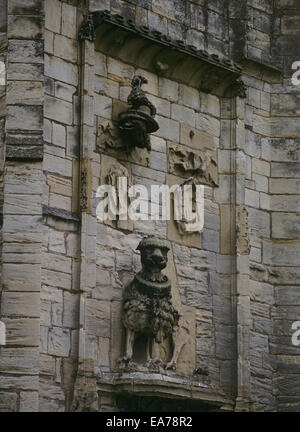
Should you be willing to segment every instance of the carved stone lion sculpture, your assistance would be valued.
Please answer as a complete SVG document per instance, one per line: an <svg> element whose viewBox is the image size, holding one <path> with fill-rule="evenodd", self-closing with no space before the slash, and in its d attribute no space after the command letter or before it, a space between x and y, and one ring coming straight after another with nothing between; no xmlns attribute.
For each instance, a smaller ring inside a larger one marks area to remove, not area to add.
<svg viewBox="0 0 300 432"><path fill-rule="evenodd" d="M150 236L143 239L138 246L137 250L140 250L141 256L142 270L138 273L130 284L124 289L123 306L123 323L126 330L125 356L123 360L128 363L132 360L134 343L135 339L138 335L144 335L146 342L146 347L147 365L151 365L152 362L161 363L160 358L153 359L153 344L156 343L160 344L166 337L171 336L178 327L179 315L178 311L173 306L171 300L171 284L167 276L162 273L162 269L166 267L168 261L167 256L169 248L165 242L153 236Z"/></svg>

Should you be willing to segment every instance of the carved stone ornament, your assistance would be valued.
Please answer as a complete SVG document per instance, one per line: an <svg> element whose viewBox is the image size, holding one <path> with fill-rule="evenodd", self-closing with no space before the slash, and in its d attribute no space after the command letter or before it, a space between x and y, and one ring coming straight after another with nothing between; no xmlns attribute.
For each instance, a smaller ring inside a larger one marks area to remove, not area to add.
<svg viewBox="0 0 300 432"><path fill-rule="evenodd" d="M87 211L87 206L88 201L87 192L87 169L85 168L83 168L81 172L80 192L80 207L82 212Z"/></svg>
<svg viewBox="0 0 300 432"><path fill-rule="evenodd" d="M118 178L120 177L124 177L129 178L129 174L127 168L119 163L114 163L116 164L112 165L106 178L107 184L114 186L116 189L117 192L118 190Z"/></svg>
<svg viewBox="0 0 300 432"><path fill-rule="evenodd" d="M77 371L74 375L75 380L74 383L74 389L72 398L70 406L70 412L99 412L99 396L97 387L96 378L92 371L93 369L93 362L84 362L82 370L80 365Z"/></svg>
<svg viewBox="0 0 300 432"><path fill-rule="evenodd" d="M149 101L141 87L143 84L147 83L147 79L139 75L133 77L131 84L132 90L128 97L127 101L131 106L130 110L120 113L118 120L118 126L122 137L128 149L136 147L151 149L148 133L149 134L159 129L158 123L154 119L156 113L156 109L153 104Z"/></svg>
<svg viewBox="0 0 300 432"><path fill-rule="evenodd" d="M250 253L249 235L248 220L248 216L247 209L243 206L238 206L237 211L237 218L238 224L237 222L236 236L237 234L236 242L237 252L241 254L246 255Z"/></svg>
<svg viewBox="0 0 300 432"><path fill-rule="evenodd" d="M142 270L136 275L131 283L125 287L123 299L123 315L122 320L126 331L125 350L125 356L119 360L120 368L124 370L133 370L137 367L134 350L135 343L138 338L143 342L146 355L146 367L149 369L162 368L162 360L158 357L154 357L154 353L159 351L155 348L155 344L161 344L168 336L172 337L178 331L180 315L178 311L173 307L171 296L171 283L167 276L161 272L167 265L169 248L165 242L153 236L148 236L141 241L137 248L141 253ZM174 343L171 361L163 367L175 369L177 358L179 354L178 348Z"/></svg>
<svg viewBox="0 0 300 432"><path fill-rule="evenodd" d="M117 123L113 121L109 120L105 120L103 123L98 125L97 132L96 150L100 153L103 153L112 157L119 160L126 161L134 163L148 167L150 165L150 161L149 152L146 148L142 149L137 147L132 147L128 148L125 142L121 137L119 129Z"/></svg>
<svg viewBox="0 0 300 432"><path fill-rule="evenodd" d="M182 236L191 235L202 232L203 228L203 224L202 222L201 215L197 213L198 208L196 204L195 189L196 184L193 177L191 177L182 182L181 186L188 184L192 186L193 190L192 203L192 207L191 209L193 213L192 217L186 218L184 211L184 199L182 199L182 218L179 220L174 220L179 234ZM174 194L172 194L171 198L174 203Z"/></svg>
<svg viewBox="0 0 300 432"><path fill-rule="evenodd" d="M113 124L113 123L109 121L100 125L97 132L97 148L99 152L108 152L111 150L115 151L122 150L124 146L119 135L117 128Z"/></svg>
<svg viewBox="0 0 300 432"><path fill-rule="evenodd" d="M74 412L98 412L98 397L96 392L94 391L88 391L86 388L86 391L82 392L75 392L74 398L72 404L71 411Z"/></svg>
<svg viewBox="0 0 300 432"><path fill-rule="evenodd" d="M247 92L247 88L244 82L240 78L231 84L231 86L227 89L226 96L233 97L247 98L246 97L247 95L246 90Z"/></svg>
<svg viewBox="0 0 300 432"><path fill-rule="evenodd" d="M208 185L213 187L218 186L218 171L216 158L212 152L207 151L203 152L186 149L180 146L173 145L169 147L169 173L181 176L188 177L192 176L195 183Z"/></svg>
<svg viewBox="0 0 300 432"><path fill-rule="evenodd" d="M116 193L111 196L110 206L114 209L116 219L110 221L112 226L121 229L128 229L127 209L130 203L127 192L128 188L132 186L132 181L128 171L126 167L120 163L116 162L110 168L105 178L107 184L113 186L116 192ZM123 194L120 190L120 183L121 179L124 180L126 177L126 191L124 188Z"/></svg>
<svg viewBox="0 0 300 432"><path fill-rule="evenodd" d="M94 41L95 39L94 24L93 20L93 16L90 14L89 14L85 16L83 21L79 29L78 36L79 40L85 40Z"/></svg>

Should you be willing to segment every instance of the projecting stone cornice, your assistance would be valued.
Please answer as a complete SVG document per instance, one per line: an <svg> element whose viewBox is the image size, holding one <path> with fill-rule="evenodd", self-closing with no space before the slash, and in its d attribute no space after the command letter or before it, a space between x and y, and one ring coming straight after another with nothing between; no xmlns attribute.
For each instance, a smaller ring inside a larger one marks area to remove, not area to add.
<svg viewBox="0 0 300 432"><path fill-rule="evenodd" d="M193 403L195 408L198 403L198 411L203 403L215 410L220 410L225 406L227 411L233 410L233 401L229 398L219 389L214 388L211 384L202 382L194 378L175 376L169 376L158 373L151 373L133 372L131 373L103 373L98 377L97 382L98 391L102 394L107 394L122 395L126 398L133 396L163 398L167 398L174 401L187 400L189 404Z"/></svg>
<svg viewBox="0 0 300 432"><path fill-rule="evenodd" d="M273 65L272 64L260 61L246 57L245 57L240 61L243 69L243 74L255 77L255 78L271 84L274 83L280 83L282 76L282 71Z"/></svg>
<svg viewBox="0 0 300 432"><path fill-rule="evenodd" d="M79 39L95 40L95 49L100 51L107 55L117 58L125 62L148 70L170 79L183 83L202 91L220 96L245 96L243 87L240 80L242 68L229 59L222 58L215 54L210 54L191 45L187 45L181 40L173 40L158 31L151 30L145 26L137 26L132 20L128 20L120 15L114 15L107 11L100 11L90 14L84 21L79 32Z"/></svg>

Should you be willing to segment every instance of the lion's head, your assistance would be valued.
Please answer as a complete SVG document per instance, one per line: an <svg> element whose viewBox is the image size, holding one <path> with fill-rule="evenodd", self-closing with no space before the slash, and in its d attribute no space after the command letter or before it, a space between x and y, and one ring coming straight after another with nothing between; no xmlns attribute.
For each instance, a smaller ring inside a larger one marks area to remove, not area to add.
<svg viewBox="0 0 300 432"><path fill-rule="evenodd" d="M170 248L165 241L161 240L154 236L148 236L143 239L139 244L137 248L141 253L141 261L143 269L146 273L153 272L159 272L167 266L168 259L167 255Z"/></svg>

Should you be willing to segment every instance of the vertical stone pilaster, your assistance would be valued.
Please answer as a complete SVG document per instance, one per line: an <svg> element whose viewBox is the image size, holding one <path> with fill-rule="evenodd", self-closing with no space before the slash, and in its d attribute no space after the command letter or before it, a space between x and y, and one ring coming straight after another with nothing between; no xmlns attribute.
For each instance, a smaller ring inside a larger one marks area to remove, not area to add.
<svg viewBox="0 0 300 432"><path fill-rule="evenodd" d="M4 166L4 141L5 137L6 101L6 69L7 47L7 0L0 0L0 8L2 12L0 18L0 220L1 224L0 237L0 254L2 254L2 234L3 212L3 188ZM0 346L5 345L6 333L6 328L4 322L0 321ZM1 296L2 286L0 286L0 314L1 312ZM2 275L2 260L0 260L0 275Z"/></svg>
<svg viewBox="0 0 300 432"><path fill-rule="evenodd" d="M234 390L236 401L236 411L249 410L250 390L249 340L250 297L249 292L249 256L248 237L247 214L244 206L245 200L245 165L244 144L245 140L244 131L244 115L245 105L243 97L237 96L230 98L223 98L221 105L221 145L222 151L230 152L230 166L228 166L228 185L230 192L228 200L221 204L221 253L231 257L232 273L231 291L232 309L232 322L235 333L235 352L236 364L233 376L235 376Z"/></svg>
<svg viewBox="0 0 300 432"><path fill-rule="evenodd" d="M249 280L249 238L247 216L247 212L245 206L245 183L246 161L244 149L245 141L244 116L245 110L245 99L240 97L236 97L233 102L233 106L235 129L235 148L233 166L233 170L235 174L235 182L234 189L235 199L234 203L235 223L235 266L236 274L235 285L236 321L237 343L237 384L236 411L248 411L250 408L250 370L249 351L250 329L250 303Z"/></svg>
<svg viewBox="0 0 300 432"><path fill-rule="evenodd" d="M86 15L79 30L79 38L81 42L80 84L80 131L80 183L79 187L81 222L81 255L80 278L80 294L78 356L78 369L76 378L73 403L71 409L73 411L98 411L98 399L94 377L95 369L95 360L89 348L89 331L87 319L88 300L96 283L96 219L93 213L92 189L93 177L97 175L94 171L95 145L94 92L94 33L92 16Z"/></svg>
<svg viewBox="0 0 300 432"><path fill-rule="evenodd" d="M7 89L6 100L7 114L5 128L5 163L3 209L4 222L3 229L3 245L2 256L3 268L1 308L1 317L7 328L6 346L1 347L0 364L0 388L14 387L16 392L13 404L8 409L12 411L38 411L38 388L40 333L39 309L41 280L42 212L42 171L43 145L43 26L44 2L39 0L28 2L7 0L8 24L7 28L8 44L7 69ZM22 378L17 386L17 377ZM5 392L0 397L5 397ZM5 407L2 401L0 405Z"/></svg>

